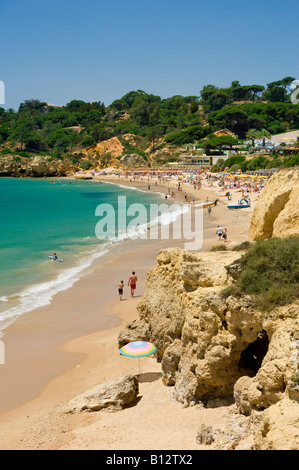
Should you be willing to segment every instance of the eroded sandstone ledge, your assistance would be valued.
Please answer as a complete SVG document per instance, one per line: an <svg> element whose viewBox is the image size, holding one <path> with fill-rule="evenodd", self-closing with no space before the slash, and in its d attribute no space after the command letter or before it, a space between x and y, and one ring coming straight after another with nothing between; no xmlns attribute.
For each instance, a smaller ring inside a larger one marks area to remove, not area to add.
<svg viewBox="0 0 299 470"><path fill-rule="evenodd" d="M249 232L249 240L264 240L273 237L282 237L299 234L299 167L280 170L275 172L261 194L254 211L251 221Z"/></svg>
<svg viewBox="0 0 299 470"><path fill-rule="evenodd" d="M239 298L221 296L221 291L233 282L228 267L240 257L239 252L194 253L172 248L159 252L157 267L148 273L144 297L138 306L139 317L119 334L119 347L131 340L140 339L152 341L157 347L157 359L161 362L165 385L172 386L175 399L186 405L205 403L217 399L233 399L238 414L251 419L257 413L255 439L255 448L290 448L299 447L299 388L297 379L299 352L299 307L297 303L278 308L267 314L255 309L250 295ZM287 416L292 416L292 431L288 430L289 437L277 431ZM278 411L284 409L283 415Z"/></svg>
<svg viewBox="0 0 299 470"><path fill-rule="evenodd" d="M66 160L55 159L43 156L37 156L30 158L20 157L11 155L0 158L0 177L29 177L33 178L50 177L58 177L70 175L75 171L75 167L70 160L64 159Z"/></svg>

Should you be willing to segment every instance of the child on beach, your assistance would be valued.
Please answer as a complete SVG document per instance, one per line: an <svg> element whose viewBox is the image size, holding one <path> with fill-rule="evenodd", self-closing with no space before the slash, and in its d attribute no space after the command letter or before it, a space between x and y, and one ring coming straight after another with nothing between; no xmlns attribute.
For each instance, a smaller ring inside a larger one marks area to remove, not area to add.
<svg viewBox="0 0 299 470"><path fill-rule="evenodd" d="M118 291L120 299L121 302L123 294L124 283L122 279L119 284L115 286L118 287Z"/></svg>

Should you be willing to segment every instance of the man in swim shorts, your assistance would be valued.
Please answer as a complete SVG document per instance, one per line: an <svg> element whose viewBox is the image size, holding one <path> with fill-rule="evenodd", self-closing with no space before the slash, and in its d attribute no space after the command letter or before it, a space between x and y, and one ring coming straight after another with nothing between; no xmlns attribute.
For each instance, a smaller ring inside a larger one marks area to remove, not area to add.
<svg viewBox="0 0 299 470"><path fill-rule="evenodd" d="M131 296L133 299L134 295L134 292L136 288L136 284L138 279L135 273L136 272L132 272L132 274L129 279L128 282L128 287L130 284L131 290Z"/></svg>

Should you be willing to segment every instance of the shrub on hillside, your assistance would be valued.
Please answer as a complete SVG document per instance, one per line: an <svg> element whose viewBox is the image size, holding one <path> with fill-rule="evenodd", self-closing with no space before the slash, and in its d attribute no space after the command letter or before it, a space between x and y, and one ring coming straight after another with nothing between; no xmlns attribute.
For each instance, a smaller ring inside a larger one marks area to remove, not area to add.
<svg viewBox="0 0 299 470"><path fill-rule="evenodd" d="M227 246L222 244L220 245L216 245L211 247L210 251L212 252L221 251L227 251Z"/></svg>
<svg viewBox="0 0 299 470"><path fill-rule="evenodd" d="M254 243L242 256L239 261L242 270L240 276L232 289L236 292L253 295L257 307L263 310L270 310L280 305L285 305L290 303L299 298L299 236L295 235L290 237L281 239L275 238ZM225 297L230 292L226 289ZM234 295L233 290L230 295Z"/></svg>
<svg viewBox="0 0 299 470"><path fill-rule="evenodd" d="M89 170L89 169L93 168L94 165L92 161L88 160L83 160L80 164L81 169L85 171Z"/></svg>
<svg viewBox="0 0 299 470"><path fill-rule="evenodd" d="M251 244L249 241L246 241L242 242L238 245L234 246L232 249L232 251L244 251L250 248Z"/></svg>
<svg viewBox="0 0 299 470"><path fill-rule="evenodd" d="M245 161L245 156L233 156L231 157L230 157L226 160L225 165L227 168L231 168L234 165L238 165L243 162Z"/></svg>

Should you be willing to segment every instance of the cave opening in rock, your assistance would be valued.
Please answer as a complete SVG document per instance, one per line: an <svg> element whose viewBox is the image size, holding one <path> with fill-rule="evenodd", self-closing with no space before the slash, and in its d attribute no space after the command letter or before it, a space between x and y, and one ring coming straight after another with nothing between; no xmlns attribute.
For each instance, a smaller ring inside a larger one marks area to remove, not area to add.
<svg viewBox="0 0 299 470"><path fill-rule="evenodd" d="M269 344L269 339L267 334L265 330L259 331L258 337L255 341L249 344L246 349L242 351L241 356L239 363L239 368L245 369L252 375L256 375L268 350Z"/></svg>

